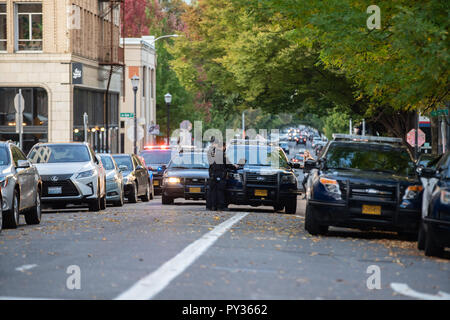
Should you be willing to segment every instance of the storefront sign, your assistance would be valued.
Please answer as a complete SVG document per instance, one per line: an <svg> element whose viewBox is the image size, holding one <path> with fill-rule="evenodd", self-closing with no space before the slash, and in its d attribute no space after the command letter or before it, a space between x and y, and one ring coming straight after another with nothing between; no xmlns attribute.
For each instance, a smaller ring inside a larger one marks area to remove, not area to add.
<svg viewBox="0 0 450 320"><path fill-rule="evenodd" d="M83 64L81 63L72 63L72 84L83 84Z"/></svg>

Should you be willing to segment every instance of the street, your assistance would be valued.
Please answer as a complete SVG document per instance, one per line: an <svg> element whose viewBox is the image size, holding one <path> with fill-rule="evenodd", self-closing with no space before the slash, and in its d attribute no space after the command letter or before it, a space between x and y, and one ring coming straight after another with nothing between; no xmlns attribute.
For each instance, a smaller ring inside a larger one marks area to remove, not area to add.
<svg viewBox="0 0 450 320"><path fill-rule="evenodd" d="M182 250L222 223L243 212L249 213L235 224L193 262L187 265L181 259L182 269L168 284L155 292L154 299L360 299L400 299L411 298L391 290L390 283L404 283L416 291L435 295L440 291L450 293L450 264L448 259L425 258L416 248L416 242L402 240L394 233L362 232L334 228L327 237L312 237L304 231L304 201L300 200L297 215L274 214L272 208L233 207L231 212L210 212L205 210L203 202L176 201L173 206L162 206L159 197L149 203L129 204L120 209L110 208L101 213L92 213L74 208L57 211L46 211L41 225L35 227L22 225L16 230L4 230L0 240L0 295L4 298L114 299L129 289L141 279L159 270L163 264L179 254ZM369 290L366 285L368 277L367 268L372 265L379 266L381 271L381 290ZM81 278L80 289L69 290L66 284L68 278L67 267L79 265ZM153 290L151 283L147 290Z"/></svg>

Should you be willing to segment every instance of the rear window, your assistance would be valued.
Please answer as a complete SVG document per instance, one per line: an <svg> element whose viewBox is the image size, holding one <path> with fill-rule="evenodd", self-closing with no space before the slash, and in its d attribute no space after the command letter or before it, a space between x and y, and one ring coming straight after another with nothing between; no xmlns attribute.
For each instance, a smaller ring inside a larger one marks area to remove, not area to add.
<svg viewBox="0 0 450 320"><path fill-rule="evenodd" d="M91 160L88 148L84 145L44 145L33 148L28 157L31 162L35 164L44 163L63 163L84 162L88 162Z"/></svg>
<svg viewBox="0 0 450 320"><path fill-rule="evenodd" d="M120 155L118 156L113 156L113 157L116 162L116 163L119 168L122 166L126 166L127 169L125 170L130 171L131 171L133 170L133 166L132 161L130 156L124 155Z"/></svg>
<svg viewBox="0 0 450 320"><path fill-rule="evenodd" d="M144 158L145 162L147 165L158 164L167 164L170 162L172 155L172 151L170 150L153 150L149 151L142 151L140 155Z"/></svg>

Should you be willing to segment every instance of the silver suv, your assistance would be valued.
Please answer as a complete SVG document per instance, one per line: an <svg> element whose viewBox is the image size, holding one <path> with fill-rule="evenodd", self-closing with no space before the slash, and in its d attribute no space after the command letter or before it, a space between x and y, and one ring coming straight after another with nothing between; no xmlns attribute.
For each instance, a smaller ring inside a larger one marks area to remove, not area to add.
<svg viewBox="0 0 450 320"><path fill-rule="evenodd" d="M17 228L20 221L20 214L24 214L25 218L27 224L39 224L41 220L41 198L42 182L37 170L27 159L24 153L12 142L0 142L0 184L3 201L2 210L3 208L3 218L2 224L4 228Z"/></svg>
<svg viewBox="0 0 450 320"><path fill-rule="evenodd" d="M41 143L35 145L27 156L38 170L43 182L42 195L42 202L58 209L64 208L66 204L87 204L90 211L98 211L106 209L106 178L105 171L102 166L91 147L86 143Z"/></svg>

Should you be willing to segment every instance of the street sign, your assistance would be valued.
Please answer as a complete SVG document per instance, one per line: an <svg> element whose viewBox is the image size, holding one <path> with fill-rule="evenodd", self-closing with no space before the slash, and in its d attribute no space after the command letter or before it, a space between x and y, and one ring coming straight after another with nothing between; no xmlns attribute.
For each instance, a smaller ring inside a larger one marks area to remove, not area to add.
<svg viewBox="0 0 450 320"><path fill-rule="evenodd" d="M134 113L120 113L120 117L123 118L134 118Z"/></svg>
<svg viewBox="0 0 450 320"><path fill-rule="evenodd" d="M440 115L444 115L448 116L448 113L449 115L448 109L439 109L431 112L431 116L435 117Z"/></svg>
<svg viewBox="0 0 450 320"><path fill-rule="evenodd" d="M415 145L415 129L413 129L409 131L407 135L407 141L413 148ZM426 136L424 132L420 129L417 131L419 132L418 137L418 147L422 146L425 142L426 140Z"/></svg>

